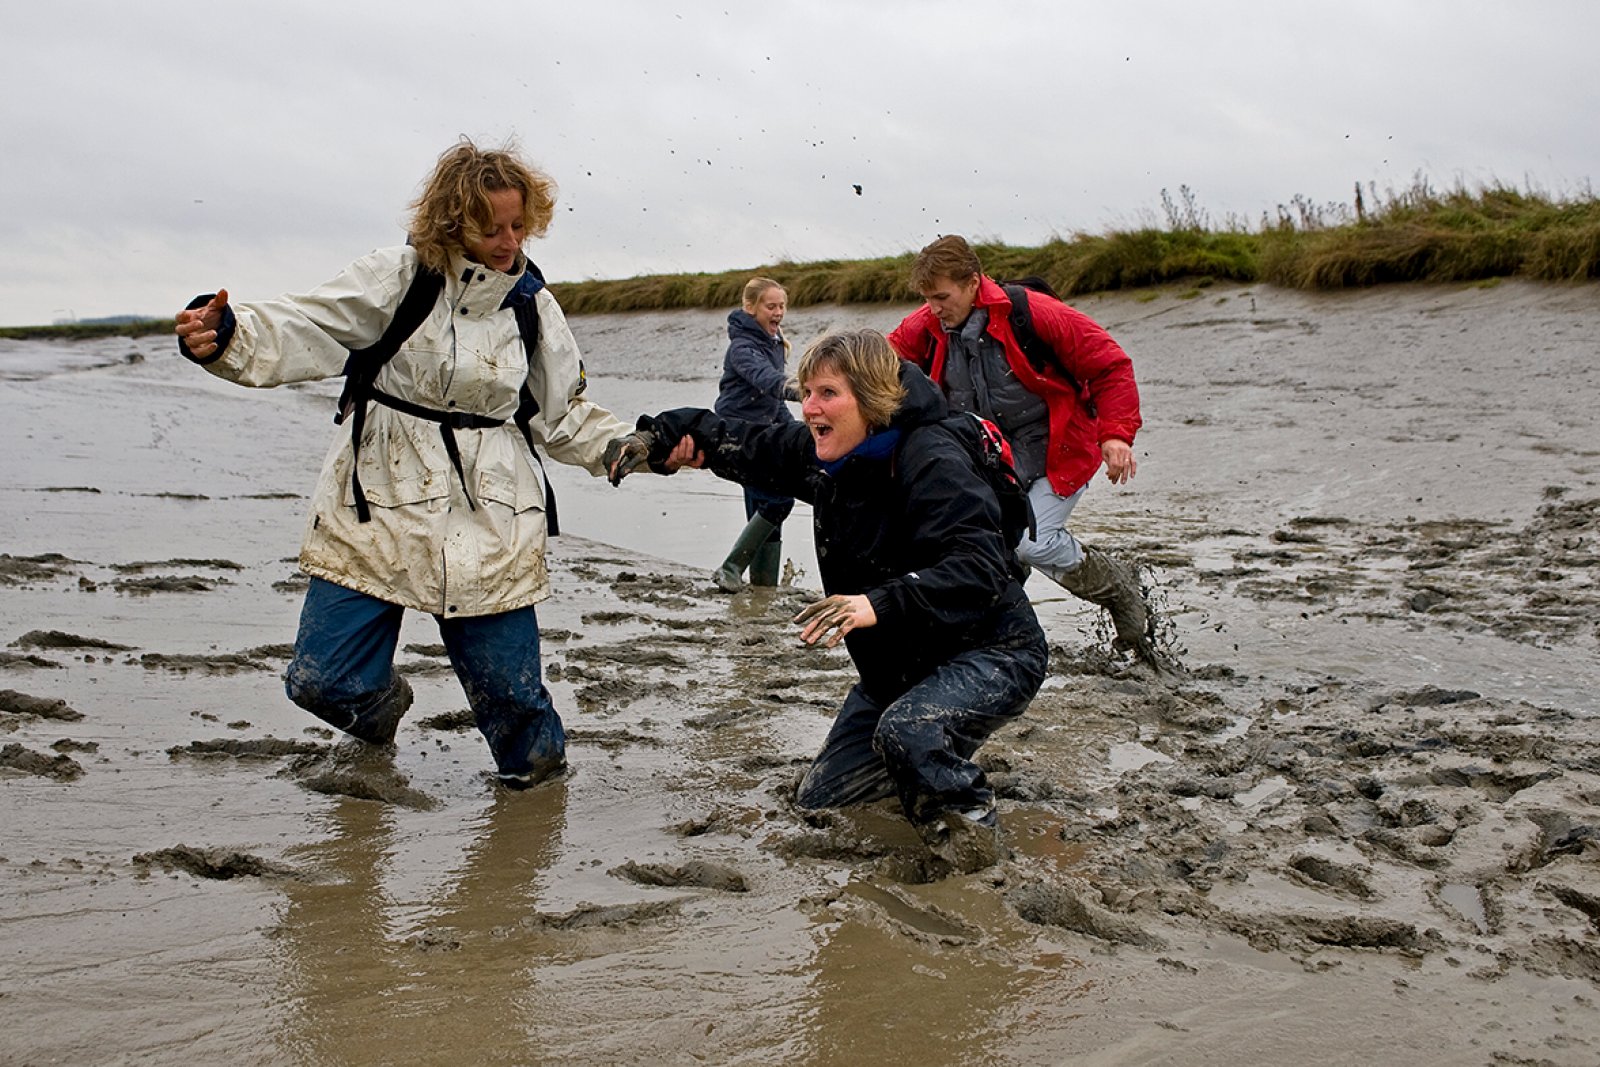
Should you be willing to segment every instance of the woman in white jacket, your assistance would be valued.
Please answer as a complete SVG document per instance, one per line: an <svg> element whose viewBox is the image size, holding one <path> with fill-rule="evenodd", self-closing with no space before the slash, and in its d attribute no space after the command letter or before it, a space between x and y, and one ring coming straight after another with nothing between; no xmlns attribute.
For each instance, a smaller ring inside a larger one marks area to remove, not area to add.
<svg viewBox="0 0 1600 1067"><path fill-rule="evenodd" d="M352 373L344 409L355 429L334 435L313 499L299 562L311 579L285 686L292 701L350 735L373 744L391 744L412 692L392 663L404 608L432 613L504 784L523 789L564 769L565 732L542 680L535 604L551 594L544 552L553 512L533 447L598 475L640 462L648 448L629 427L587 398L581 355L555 299L521 248L528 237L544 235L553 216L553 181L508 151L485 151L464 140L441 156L413 210L408 246L373 251L312 292L232 305L225 290L197 298L176 319L183 354L219 377L256 388L343 375L352 352L377 345L415 283L438 291L430 307L421 293L422 321L364 388ZM537 330L537 344L525 349L524 334Z"/></svg>

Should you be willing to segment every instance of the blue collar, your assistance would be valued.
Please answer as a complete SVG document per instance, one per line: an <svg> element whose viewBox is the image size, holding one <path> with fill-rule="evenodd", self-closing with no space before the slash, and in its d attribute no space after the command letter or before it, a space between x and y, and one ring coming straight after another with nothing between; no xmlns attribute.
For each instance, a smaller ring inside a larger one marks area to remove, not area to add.
<svg viewBox="0 0 1600 1067"><path fill-rule="evenodd" d="M526 261L525 271L506 295L501 305L501 309L529 303L534 299L538 291L545 286L544 278L538 268L530 261Z"/></svg>
<svg viewBox="0 0 1600 1067"><path fill-rule="evenodd" d="M900 439L900 430L895 427L870 434L864 441L839 459L831 461L818 461L819 467L830 476L834 476L842 466L852 458L857 457L865 459L881 459L891 454Z"/></svg>

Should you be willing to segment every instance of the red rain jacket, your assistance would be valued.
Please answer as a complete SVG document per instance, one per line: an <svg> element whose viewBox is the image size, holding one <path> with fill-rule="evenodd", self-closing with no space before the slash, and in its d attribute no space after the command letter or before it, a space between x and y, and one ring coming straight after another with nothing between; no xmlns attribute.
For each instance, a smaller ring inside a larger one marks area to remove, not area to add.
<svg viewBox="0 0 1600 1067"><path fill-rule="evenodd" d="M1131 445L1142 422L1131 359L1101 326L1082 313L1040 292L1028 293L1033 329L1059 357L1097 408L1093 419L1067 379L1055 367L1036 372L1021 351L1010 324L1011 303L1003 288L986 275L981 277L975 306L989 310L988 334L1002 345L1011 368L1021 384L1045 399L1049 415L1046 474L1057 495L1070 496L1094 477L1102 462L1101 441L1117 438ZM948 337L931 309L925 305L914 312L887 336L899 356L920 366L942 389Z"/></svg>

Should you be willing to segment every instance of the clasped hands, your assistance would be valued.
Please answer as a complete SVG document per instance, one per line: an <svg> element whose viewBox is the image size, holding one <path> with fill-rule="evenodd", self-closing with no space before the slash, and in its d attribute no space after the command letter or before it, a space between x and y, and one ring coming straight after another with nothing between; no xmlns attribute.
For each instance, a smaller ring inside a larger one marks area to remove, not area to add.
<svg viewBox="0 0 1600 1067"><path fill-rule="evenodd" d="M612 486L618 486L626 476L647 463L656 443L656 434L649 430L639 430L609 442L603 454L602 462ZM691 436L685 435L660 464L666 473L670 474L684 467L699 468L704 466L704 453L697 448Z"/></svg>

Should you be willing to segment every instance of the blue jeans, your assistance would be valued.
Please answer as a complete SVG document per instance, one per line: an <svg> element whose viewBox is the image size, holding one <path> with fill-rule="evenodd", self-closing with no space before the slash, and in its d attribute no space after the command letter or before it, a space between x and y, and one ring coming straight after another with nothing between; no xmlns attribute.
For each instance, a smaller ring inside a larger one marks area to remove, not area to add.
<svg viewBox="0 0 1600 1067"><path fill-rule="evenodd" d="M859 684L851 689L821 750L799 785L795 802L803 808L829 808L869 802L897 796L908 819L922 824L949 810L964 811L992 806L993 793L982 770L972 759L980 745L1000 726L1023 713L1042 683L1047 669L1048 645L1031 607L1025 604L1005 615L988 644L959 654L885 706L873 700Z"/></svg>
<svg viewBox="0 0 1600 1067"><path fill-rule="evenodd" d="M1017 559L1024 565L1037 569L1053 580L1058 581L1065 575L1077 569L1084 559L1084 547L1066 527L1071 514L1087 488L1087 484L1069 496L1063 497L1055 493L1047 477L1040 476L1029 487L1028 494L1036 522L1037 540L1031 540L1025 535L1016 548Z"/></svg>
<svg viewBox="0 0 1600 1067"><path fill-rule="evenodd" d="M435 617L446 651L502 777L544 774L564 763L565 734L542 676L539 631L533 606L497 614L459 618ZM312 578L304 601L294 653L285 675L286 692L294 703L345 731L387 698L398 683L393 664L404 608L317 578Z"/></svg>

